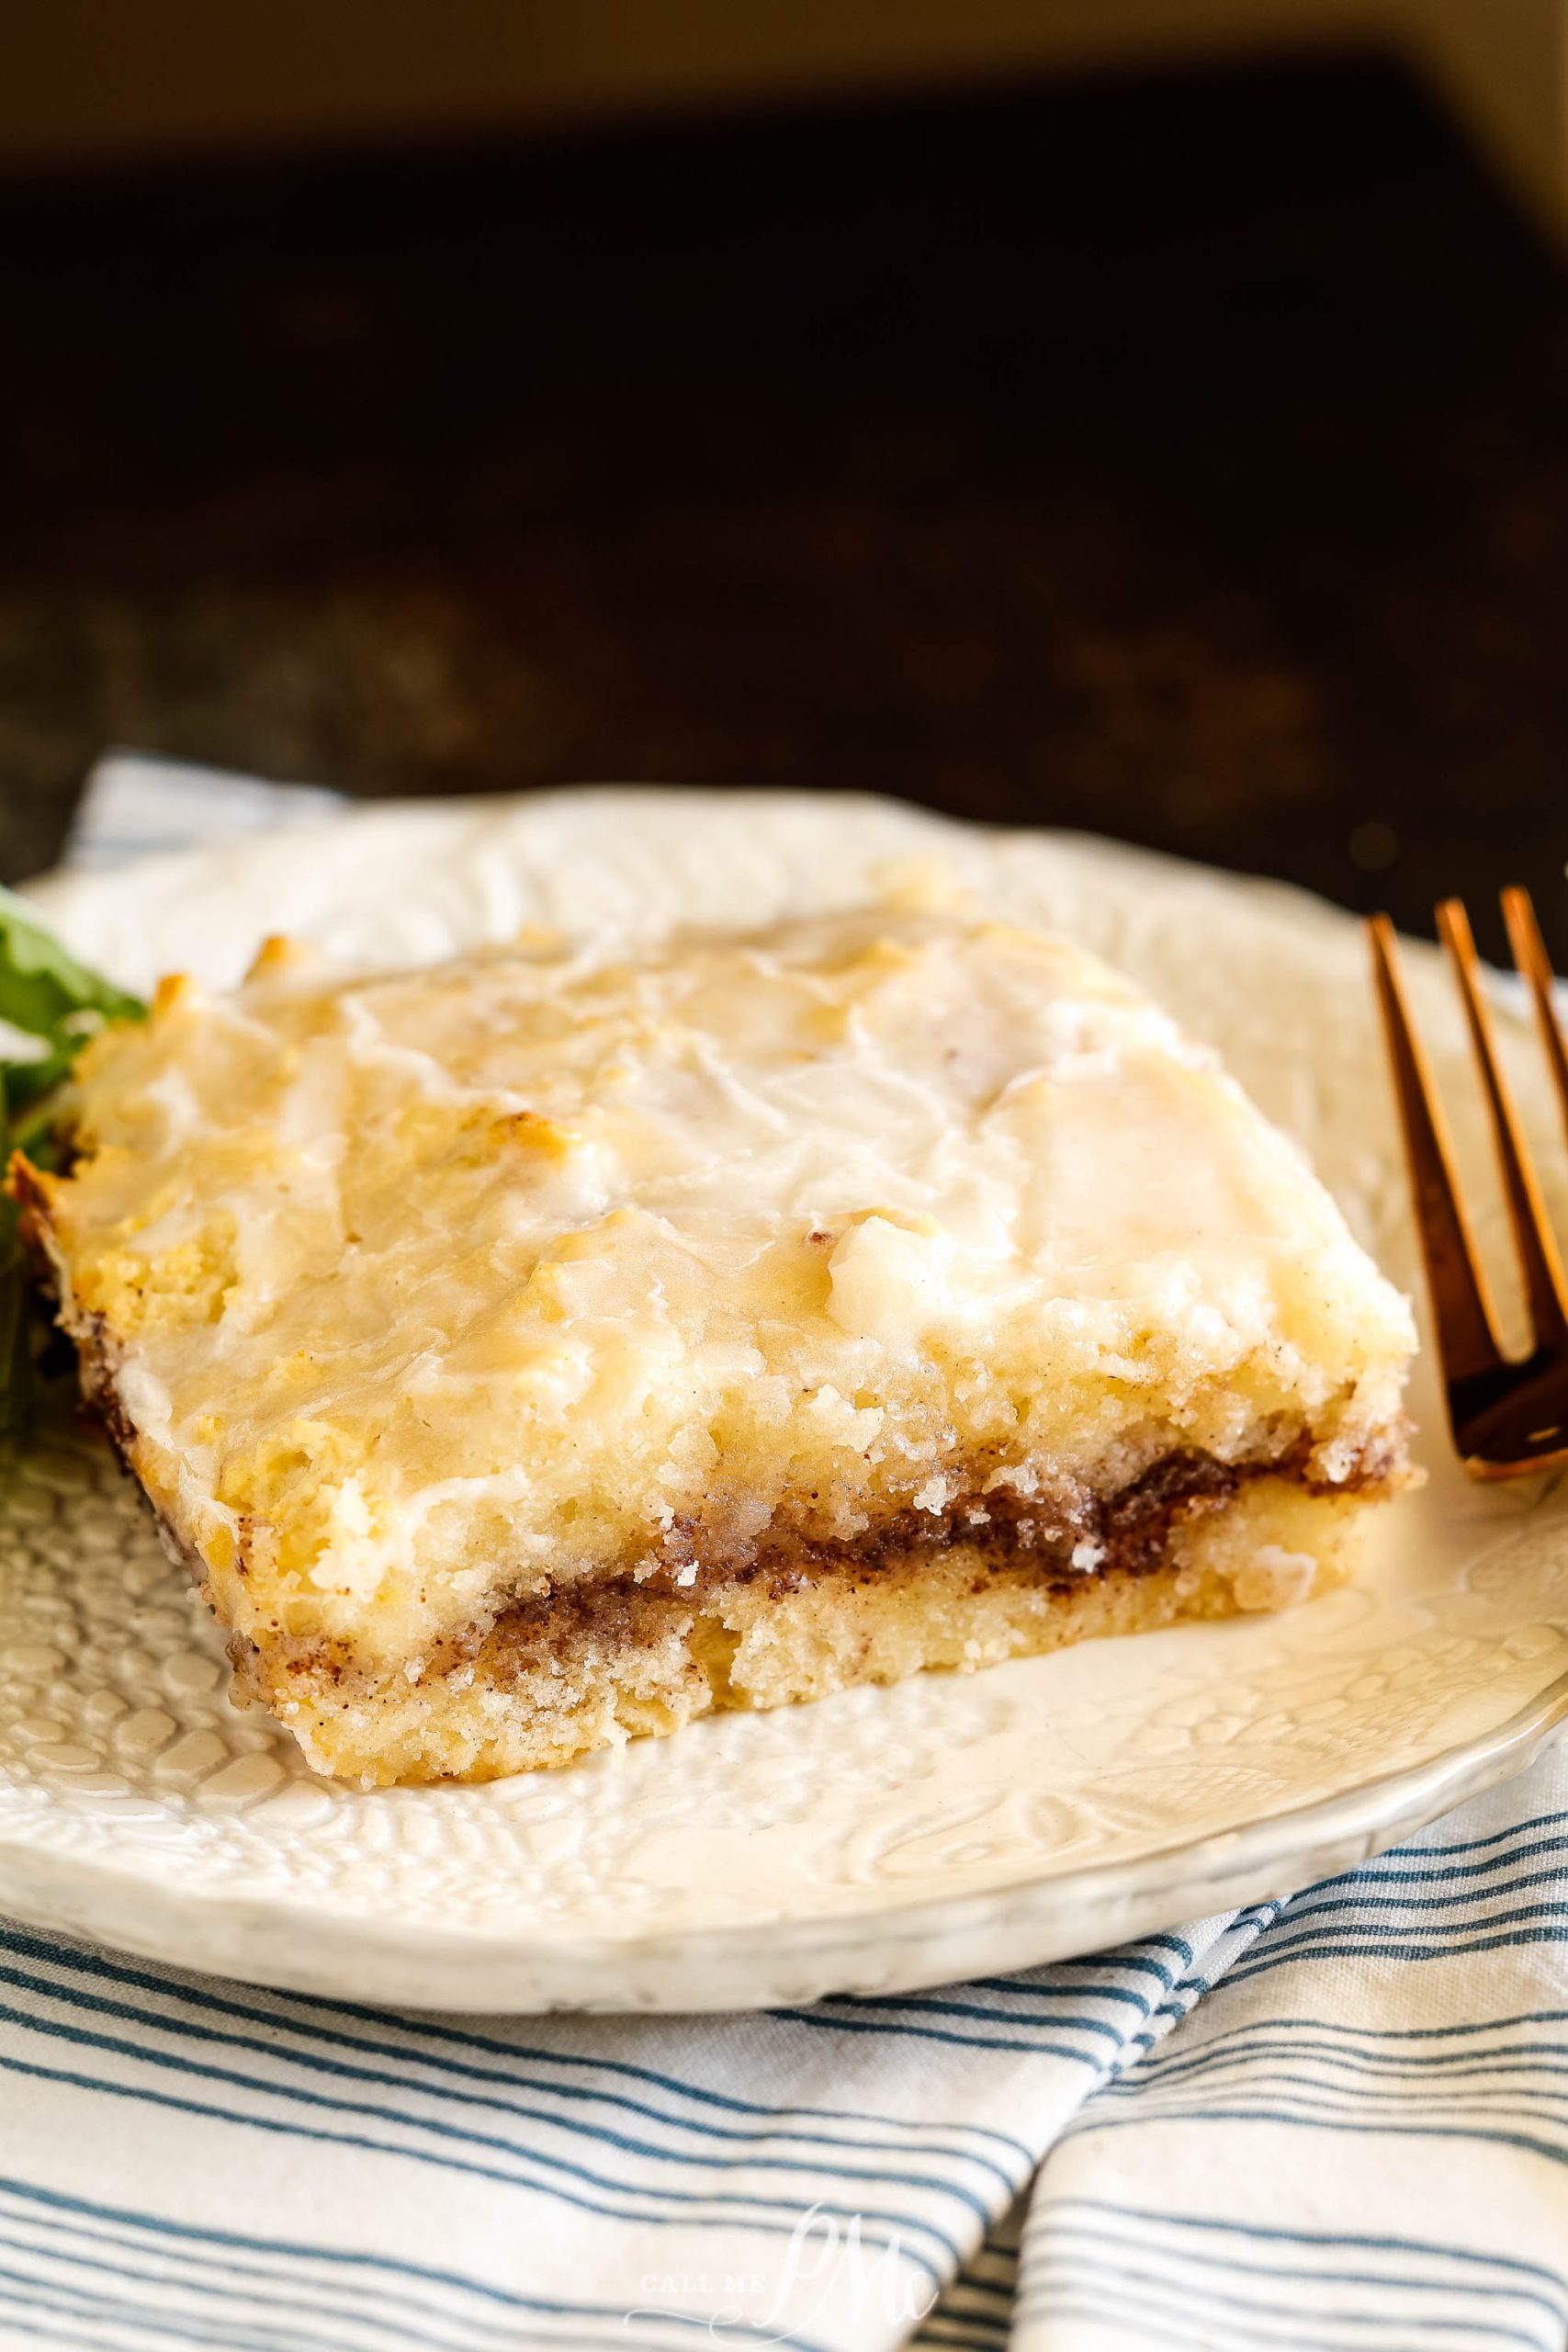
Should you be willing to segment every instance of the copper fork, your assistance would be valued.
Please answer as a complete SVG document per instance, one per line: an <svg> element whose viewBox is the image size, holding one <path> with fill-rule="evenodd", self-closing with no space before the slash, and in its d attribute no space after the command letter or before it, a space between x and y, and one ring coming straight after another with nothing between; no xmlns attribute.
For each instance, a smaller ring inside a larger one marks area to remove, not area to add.
<svg viewBox="0 0 1568 2352"><path fill-rule="evenodd" d="M1452 1436L1466 1470L1478 1479L1502 1479L1546 1471L1568 1462L1568 1302L1562 1263L1500 1060L1469 922L1461 901L1450 899L1437 909L1437 925L1461 991L1499 1161L1532 1330L1529 1353L1511 1360L1499 1344L1493 1300L1455 1171L1450 1129L1405 998L1393 923L1382 914L1369 923L1378 992L1394 1080ZM1511 888L1501 898L1515 964L1529 988L1540 1038L1564 1117L1568 1120L1568 1051L1552 1000L1553 975L1528 891Z"/></svg>

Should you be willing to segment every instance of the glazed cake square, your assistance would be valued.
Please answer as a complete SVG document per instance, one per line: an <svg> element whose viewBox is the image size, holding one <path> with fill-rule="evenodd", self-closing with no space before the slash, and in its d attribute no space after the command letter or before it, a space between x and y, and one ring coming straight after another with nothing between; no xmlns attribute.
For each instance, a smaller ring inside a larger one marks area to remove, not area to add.
<svg viewBox="0 0 1568 2352"><path fill-rule="evenodd" d="M1347 1576L1368 1504L1401 1484L1412 1320L1293 1146L1152 1002L1072 944L964 915L876 907L745 933L689 932L627 957L546 935L407 973L350 975L276 942L233 992L165 981L147 1023L111 1027L85 1050L63 1114L71 1154L61 1175L14 1162L12 1182L80 1353L85 1388L230 1636L237 1697L270 1707L320 1770L372 1783L508 1774L729 1707L770 1707L931 1668L973 1668L1081 1639L1292 1602Z"/></svg>

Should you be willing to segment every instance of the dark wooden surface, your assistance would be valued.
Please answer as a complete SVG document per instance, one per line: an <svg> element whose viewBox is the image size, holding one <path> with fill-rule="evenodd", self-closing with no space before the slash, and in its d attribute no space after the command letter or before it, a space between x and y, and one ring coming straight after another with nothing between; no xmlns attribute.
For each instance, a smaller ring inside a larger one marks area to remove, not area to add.
<svg viewBox="0 0 1568 2352"><path fill-rule="evenodd" d="M1069 89L488 152L222 171L0 196L0 868L15 876L53 856L85 765L111 741L381 794L473 791L593 777L872 786L995 820L1077 825L1292 879L1420 927L1438 892L1528 879L1568 961L1568 281L1424 100L1391 73L1353 66Z"/></svg>

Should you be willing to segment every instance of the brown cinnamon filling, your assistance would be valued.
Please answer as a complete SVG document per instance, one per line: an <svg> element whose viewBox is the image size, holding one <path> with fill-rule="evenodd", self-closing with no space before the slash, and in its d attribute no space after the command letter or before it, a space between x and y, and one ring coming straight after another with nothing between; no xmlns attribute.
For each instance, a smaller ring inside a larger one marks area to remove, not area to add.
<svg viewBox="0 0 1568 2352"><path fill-rule="evenodd" d="M671 1610L699 1611L702 1600L720 1588L758 1584L777 1599L826 1578L869 1585L893 1575L913 1576L961 1546L975 1558L974 1589L996 1574L1022 1577L1063 1596L1102 1577L1149 1576L1167 1565L1171 1532L1182 1520L1224 1504L1260 1476L1281 1478L1313 1495L1363 1495L1398 1483L1403 1461L1403 1430L1375 1438L1346 1477L1330 1483L1313 1474L1308 1434L1275 1459L1229 1464L1205 1453L1174 1450L1118 1492L1101 1497L1081 1488L1068 1498L1035 1499L1009 1489L975 1488L936 1513L907 1508L851 1540L826 1541L777 1523L743 1543L728 1543L694 1520L677 1521L664 1536L656 1563L515 1599L464 1632L431 1645L425 1672L438 1676L486 1654L491 1672L570 1645L588 1634L615 1645L646 1643L669 1626ZM97 1319L78 1342L85 1400L95 1408L128 1470L133 1432L119 1400L112 1359ZM338 1681L355 1676L352 1653L340 1643L280 1644L272 1651L271 1670ZM249 1638L236 1634L229 1649L243 1683L256 1688L260 1657ZM197 1575L203 1571L142 1489L169 1549Z"/></svg>
<svg viewBox="0 0 1568 2352"><path fill-rule="evenodd" d="M1175 1451L1110 1498L1089 1498L1068 1515L1050 1506L997 1491L956 1502L939 1517L911 1510L897 1513L860 1538L840 1544L811 1542L772 1531L760 1538L750 1559L679 1559L682 1538L694 1548L697 1530L675 1528L664 1563L649 1572L570 1585L506 1604L488 1636L475 1637L466 1655L487 1645L518 1649L592 1630L614 1642L643 1639L655 1615L649 1602L698 1604L718 1588L760 1584L775 1599L828 1577L871 1585L893 1571L914 1573L961 1545L977 1555L976 1589L995 1573L1023 1574L1053 1593L1066 1594L1108 1576L1146 1577L1166 1566L1173 1528L1190 1516L1229 1501L1242 1487L1263 1476L1280 1477L1312 1494L1362 1494L1385 1485L1396 1469L1392 1445L1366 1455L1348 1478L1330 1484L1311 1475L1309 1440L1303 1438L1288 1453L1275 1460L1228 1465L1210 1455ZM1087 1543L1096 1556L1075 1567L1072 1555Z"/></svg>

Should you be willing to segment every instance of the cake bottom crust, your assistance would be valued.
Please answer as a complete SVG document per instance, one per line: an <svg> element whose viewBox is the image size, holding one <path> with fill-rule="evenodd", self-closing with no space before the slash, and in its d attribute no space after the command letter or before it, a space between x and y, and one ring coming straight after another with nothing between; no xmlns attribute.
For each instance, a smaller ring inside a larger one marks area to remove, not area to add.
<svg viewBox="0 0 1568 2352"><path fill-rule="evenodd" d="M1368 1496L1310 1490L1290 1476L1261 1475L1231 1497L1175 1520L1157 1564L1048 1577L1037 1564L997 1561L973 1542L885 1553L874 1565L803 1577L790 1589L752 1575L705 1578L700 1590L620 1584L573 1592L569 1605L532 1602L501 1616L468 1657L440 1671L358 1676L337 1660L269 1658L236 1644L235 1698L263 1702L295 1733L316 1769L369 1785L456 1778L477 1781L565 1763L586 1750L671 1731L715 1709L767 1708L818 1698L857 1683L898 1681L924 1668L971 1670L1092 1638L1149 1631L1183 1620L1280 1609L1348 1580L1368 1510Z"/></svg>

